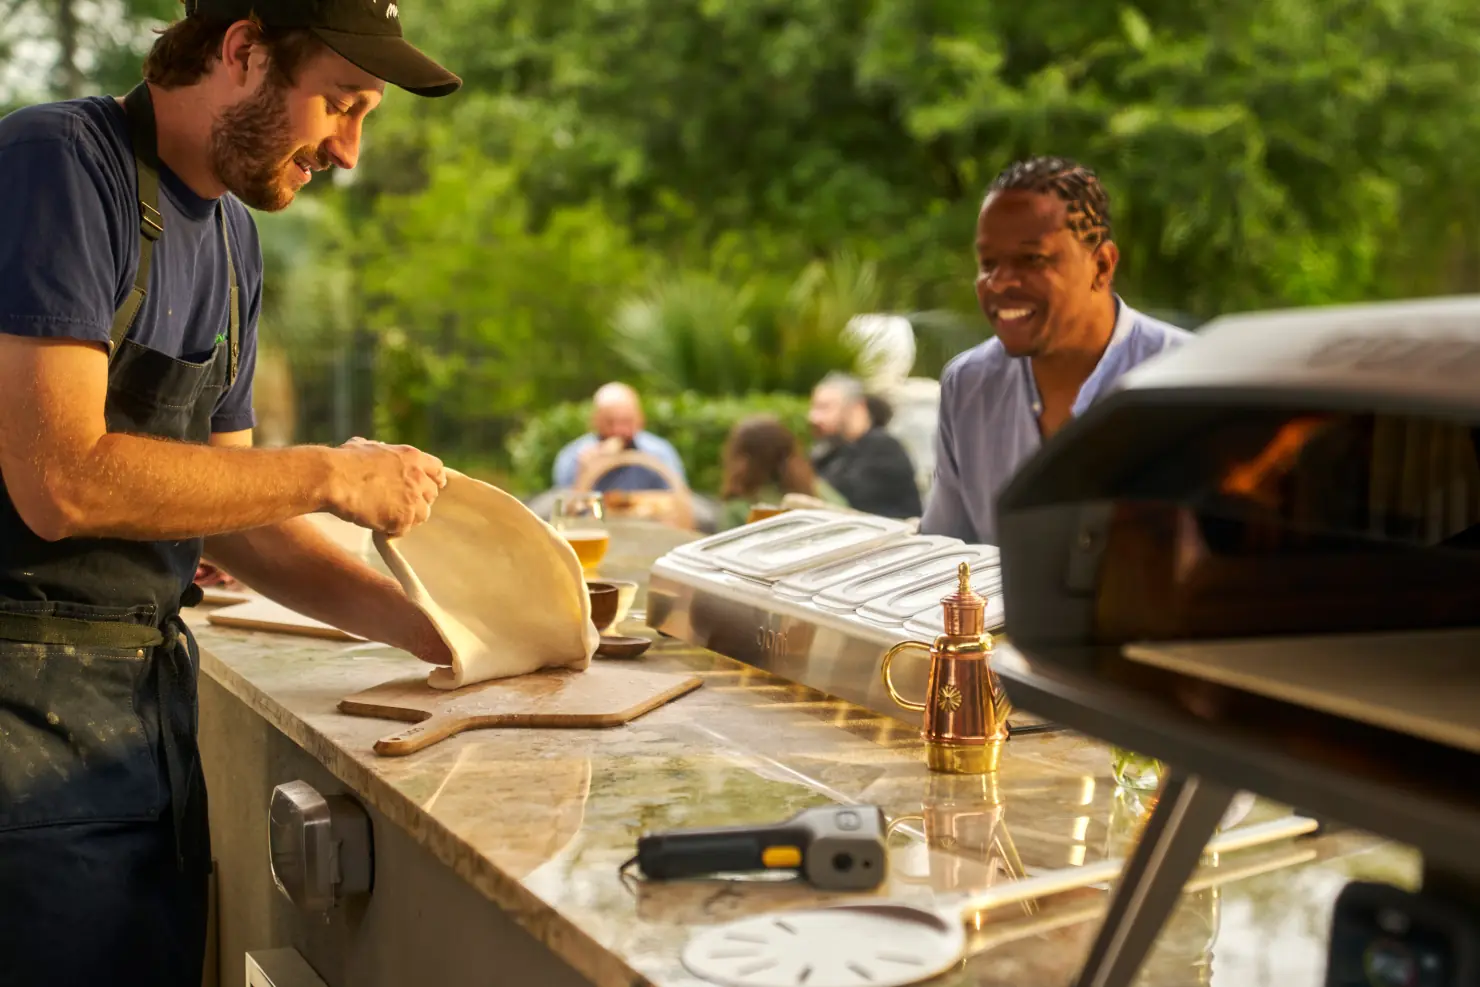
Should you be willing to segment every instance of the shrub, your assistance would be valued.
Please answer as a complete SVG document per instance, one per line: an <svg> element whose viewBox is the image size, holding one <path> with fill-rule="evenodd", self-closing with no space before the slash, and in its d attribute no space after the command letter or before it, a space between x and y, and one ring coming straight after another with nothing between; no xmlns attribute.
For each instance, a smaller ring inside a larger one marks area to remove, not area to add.
<svg viewBox="0 0 1480 987"><path fill-rule="evenodd" d="M807 393L828 371L856 369L859 348L843 333L851 318L880 310L881 294L874 265L844 252L826 261L813 261L791 282L772 276L756 276L738 281L731 277L692 271L662 278L620 303L611 323L616 337L614 348L648 390L672 393L693 392L710 395L737 395L751 393Z"/></svg>
<svg viewBox="0 0 1480 987"><path fill-rule="evenodd" d="M672 443L682 458L692 490L707 495L716 495L721 485L721 454L727 435L736 422L750 414L767 413L775 415L806 443L808 398L785 394L755 394L738 397L711 398L688 393L673 397L644 398L648 430ZM507 447L512 461L511 491L524 496L550 487L554 460L562 446L588 431L590 416L589 402L556 405L527 420L522 430L512 437Z"/></svg>
<svg viewBox="0 0 1480 987"><path fill-rule="evenodd" d="M641 249L630 245L626 232L594 204L562 208L535 222L511 169L470 153L437 163L425 188L411 195L382 195L356 249L366 326L376 333L376 436L436 448L447 454L482 454L493 435L496 449L525 409L592 392L611 372L609 316L631 282L643 279L647 261Z"/></svg>

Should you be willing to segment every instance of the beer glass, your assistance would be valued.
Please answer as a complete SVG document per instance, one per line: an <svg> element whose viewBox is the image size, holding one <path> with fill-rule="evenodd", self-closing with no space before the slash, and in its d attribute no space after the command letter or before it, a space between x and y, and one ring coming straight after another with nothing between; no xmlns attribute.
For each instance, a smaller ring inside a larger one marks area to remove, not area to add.
<svg viewBox="0 0 1480 987"><path fill-rule="evenodd" d="M588 572L594 571L606 555L609 543L609 534L606 528L604 502L600 492L558 494L554 502L551 524L573 548L584 570Z"/></svg>
<svg viewBox="0 0 1480 987"><path fill-rule="evenodd" d="M785 509L774 505L757 503L751 506L745 523L750 524L784 513Z"/></svg>

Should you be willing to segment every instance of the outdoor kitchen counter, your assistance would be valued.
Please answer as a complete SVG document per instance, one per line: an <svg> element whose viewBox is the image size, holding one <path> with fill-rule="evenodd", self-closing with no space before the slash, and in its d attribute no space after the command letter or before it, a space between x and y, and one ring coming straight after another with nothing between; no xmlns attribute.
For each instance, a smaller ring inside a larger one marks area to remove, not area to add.
<svg viewBox="0 0 1480 987"><path fill-rule="evenodd" d="M239 983L241 951L296 944L330 987L375 980L327 951L379 950L364 968L384 969L397 956L422 975L442 977L432 954L475 945L454 932L442 943L407 919L361 927L390 898L415 898L413 909L456 897L448 891L402 891L380 844L387 824L419 847L475 900L490 902L533 938L529 949L549 954L600 987L697 984L678 960L690 929L747 914L823 900L800 886L767 882L643 885L618 873L642 833L672 828L777 821L805 808L835 802L877 804L901 823L893 836L888 894L928 901L937 892L1003 883L1020 864L1030 872L1123 855L1139 818L1134 802L1115 793L1107 748L1075 735L1027 736L1011 740L996 779L946 777L926 772L918 739L905 726L674 641L661 640L640 662L645 668L699 674L703 687L623 727L604 730L505 730L468 732L405 758L380 758L371 745L398 725L336 712L341 697L427 666L388 648L214 628L200 611L193 621L203 651L202 727L218 859L223 983ZM1149 963L1144 983L1299 987L1321 983L1329 909L1343 883L1356 876L1412 883L1418 866L1409 852L1359 834L1337 834L1222 858L1229 871L1258 859L1282 867L1220 888L1188 895ZM252 755L253 731L324 769L317 782L354 793L372 812L377 831L377 883L370 902L315 925L263 887L267 794L294 772L255 765L283 762L285 754ZM1095 926L1092 914L1052 931L1053 919L1101 901L1104 891L1087 891L1046 901L1032 914L1014 905L988 917L988 932L1039 929L993 947L937 983L1045 987L1070 983ZM277 913L267 927L234 914L251 893ZM551 984L552 977L515 976L505 967L465 982ZM1280 807L1259 804L1245 822L1281 814Z"/></svg>

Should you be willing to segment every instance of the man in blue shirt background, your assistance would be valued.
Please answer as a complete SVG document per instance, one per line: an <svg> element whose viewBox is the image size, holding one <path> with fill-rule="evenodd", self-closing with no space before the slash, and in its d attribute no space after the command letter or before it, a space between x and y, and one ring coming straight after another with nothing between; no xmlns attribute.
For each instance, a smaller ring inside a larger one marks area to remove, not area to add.
<svg viewBox="0 0 1480 987"><path fill-rule="evenodd" d="M600 388L593 397L592 431L568 443L557 455L553 469L554 486L558 489L569 489L587 465L604 456L632 450L652 456L670 468L680 480L687 481L681 458L671 443L645 430L640 398L634 389L623 383L610 383ZM598 479L594 488L599 491L667 490L669 484L654 471L640 466L629 465L615 468Z"/></svg>
<svg viewBox="0 0 1480 987"><path fill-rule="evenodd" d="M995 499L1014 474L1056 431L1109 390L1120 376L1144 361L1191 338L1191 333L1134 311L1112 289L1119 251L1112 238L1108 198L1093 171L1066 158L1046 157L1017 162L995 178L980 210L976 235L978 301L996 336L955 358L942 373L935 477L921 525L922 533L955 536L974 543L996 543Z"/></svg>

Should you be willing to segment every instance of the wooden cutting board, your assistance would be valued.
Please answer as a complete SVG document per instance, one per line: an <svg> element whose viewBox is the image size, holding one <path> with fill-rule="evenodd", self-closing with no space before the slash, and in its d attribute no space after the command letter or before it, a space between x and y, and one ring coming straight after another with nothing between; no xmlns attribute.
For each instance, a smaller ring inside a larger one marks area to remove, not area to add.
<svg viewBox="0 0 1480 987"><path fill-rule="evenodd" d="M551 670L486 682L451 691L433 689L427 684L425 673L392 681L347 697L338 704L341 712L352 715L403 720L417 724L378 740L373 747L377 754L394 757L412 753L466 730L493 727L565 728L601 728L622 725L701 686L701 678L642 670L625 665L593 664L584 671Z"/></svg>
<svg viewBox="0 0 1480 987"><path fill-rule="evenodd" d="M208 622L226 627L300 635L327 639L358 642L366 639L348 633L330 625L307 617L269 599L258 597L249 602L214 610L207 615Z"/></svg>

